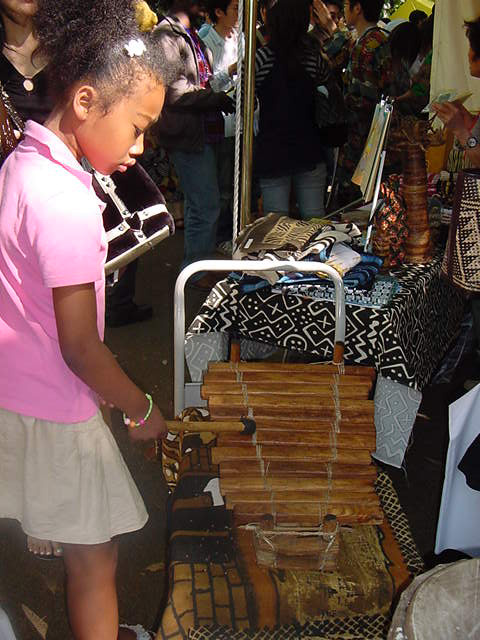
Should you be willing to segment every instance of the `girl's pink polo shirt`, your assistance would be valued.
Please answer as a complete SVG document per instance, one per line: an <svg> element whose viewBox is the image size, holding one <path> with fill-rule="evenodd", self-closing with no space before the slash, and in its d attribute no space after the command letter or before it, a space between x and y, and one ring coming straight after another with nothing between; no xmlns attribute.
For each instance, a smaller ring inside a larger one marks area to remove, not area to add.
<svg viewBox="0 0 480 640"><path fill-rule="evenodd" d="M60 351L52 298L52 288L94 282L96 292L99 336L104 339L104 264L107 246L101 215L105 205L98 199L93 189L91 175L84 171L65 144L51 131L32 121L28 121L25 130L25 138L7 159L0 172L0 407L26 415L62 423L73 423L87 420L98 411L98 397L66 366Z"/></svg>

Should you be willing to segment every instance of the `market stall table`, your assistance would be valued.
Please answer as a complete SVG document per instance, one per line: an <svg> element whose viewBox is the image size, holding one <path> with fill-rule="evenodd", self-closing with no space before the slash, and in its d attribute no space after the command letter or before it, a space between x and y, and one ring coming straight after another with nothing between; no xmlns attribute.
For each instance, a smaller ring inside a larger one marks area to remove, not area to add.
<svg viewBox="0 0 480 640"><path fill-rule="evenodd" d="M378 460L397 467L401 466L424 388L457 334L464 311L465 299L443 279L440 273L441 257L437 256L428 264L403 266L388 273L399 281L400 288L389 305L382 308L347 306L345 350L345 363L374 365L378 373L375 397L375 421L377 433L377 448L375 456ZM229 335L243 338L242 357L257 359L270 352L272 346L309 354L320 361L332 359L334 324L334 303L272 292L270 286L248 293L242 293L237 282L228 278L215 286L189 328L186 338L185 354L192 382L200 382L209 362L228 359Z"/></svg>

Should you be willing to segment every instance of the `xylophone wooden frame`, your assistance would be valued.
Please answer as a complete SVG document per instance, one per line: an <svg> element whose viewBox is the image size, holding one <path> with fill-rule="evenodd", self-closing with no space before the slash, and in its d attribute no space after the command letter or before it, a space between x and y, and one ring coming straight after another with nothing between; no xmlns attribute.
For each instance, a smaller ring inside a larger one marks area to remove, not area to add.
<svg viewBox="0 0 480 640"><path fill-rule="evenodd" d="M333 358L335 365L343 362L346 320L345 311L345 298L343 280L335 269L322 263L314 262L261 260L257 261L233 260L204 260L190 264L181 271L176 281L174 293L174 415L178 416L185 407L185 284L194 274L204 271L229 271L254 272L269 271L323 273L333 281L335 288L335 340Z"/></svg>

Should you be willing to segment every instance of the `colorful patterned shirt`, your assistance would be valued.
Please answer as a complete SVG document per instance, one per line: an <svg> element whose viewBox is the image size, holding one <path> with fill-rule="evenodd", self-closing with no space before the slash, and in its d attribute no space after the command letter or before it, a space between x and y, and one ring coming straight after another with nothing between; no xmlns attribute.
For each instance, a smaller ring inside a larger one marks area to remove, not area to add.
<svg viewBox="0 0 480 640"><path fill-rule="evenodd" d="M348 140L341 153L339 164L345 174L351 176L361 156L368 134L376 105L383 95L391 95L393 75L391 53L388 44L388 34L383 30L375 26L368 29L358 40L352 50L348 65L344 74L344 93L349 127Z"/></svg>

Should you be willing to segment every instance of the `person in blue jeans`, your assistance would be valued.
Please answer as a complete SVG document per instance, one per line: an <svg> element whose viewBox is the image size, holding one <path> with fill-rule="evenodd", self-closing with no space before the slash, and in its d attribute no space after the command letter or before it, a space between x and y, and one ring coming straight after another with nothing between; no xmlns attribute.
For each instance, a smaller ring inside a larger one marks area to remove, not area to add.
<svg viewBox="0 0 480 640"><path fill-rule="evenodd" d="M220 212L220 197L217 176L216 146L224 139L224 122L222 113L232 113L234 109L232 100L224 91L214 92L210 86L213 69L212 53L202 42L195 28L195 23L199 16L200 6L197 0L174 0L169 12L160 22L155 32L168 60L181 63L181 70L176 80L168 87L164 110L155 130L159 142L168 152L177 172L181 188L184 194L184 256L182 267L199 260L213 257L215 252L217 224ZM205 287L209 286L209 279L203 276Z"/></svg>
<svg viewBox="0 0 480 640"><path fill-rule="evenodd" d="M265 213L275 212L288 214L290 210L291 190L293 186L301 218L308 219L324 215L326 169L321 132L315 121L315 95L317 88L325 83L329 75L329 66L316 40L308 34L311 0L280 0L267 10L266 21L268 44L257 51L255 88L260 104L260 123L255 152L255 166L260 185Z"/></svg>

